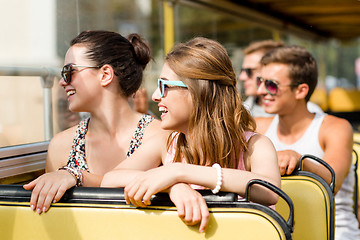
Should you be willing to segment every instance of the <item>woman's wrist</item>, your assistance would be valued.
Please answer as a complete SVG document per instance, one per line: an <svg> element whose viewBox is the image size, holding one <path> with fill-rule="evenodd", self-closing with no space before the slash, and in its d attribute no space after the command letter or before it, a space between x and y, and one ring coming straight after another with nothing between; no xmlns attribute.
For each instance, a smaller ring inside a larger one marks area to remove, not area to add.
<svg viewBox="0 0 360 240"><path fill-rule="evenodd" d="M80 169L74 167L68 166L62 166L64 167L60 167L57 171L62 170L64 170L71 174L74 177L75 181L75 186L82 186L83 184L83 175Z"/></svg>
<svg viewBox="0 0 360 240"><path fill-rule="evenodd" d="M172 167L172 171L171 172L172 176L174 176L174 184L179 183L185 183L186 175L186 169L184 168L185 164L181 163L176 163L168 165Z"/></svg>

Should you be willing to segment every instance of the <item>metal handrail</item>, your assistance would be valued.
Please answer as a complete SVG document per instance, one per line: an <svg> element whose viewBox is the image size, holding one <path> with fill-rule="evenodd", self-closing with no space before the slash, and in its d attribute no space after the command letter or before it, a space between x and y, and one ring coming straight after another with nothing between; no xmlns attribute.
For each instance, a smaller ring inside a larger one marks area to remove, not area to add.
<svg viewBox="0 0 360 240"><path fill-rule="evenodd" d="M12 146L0 148L0 179L11 177L43 170L45 169L45 163L49 141L42 142L34 143Z"/></svg>
<svg viewBox="0 0 360 240"><path fill-rule="evenodd" d="M50 140L53 136L53 132L52 97L52 89L55 77L60 78L60 68L44 67L27 67L5 66L0 66L0 76L39 76L41 79L41 83L43 90L43 96L44 124L44 128L45 140Z"/></svg>

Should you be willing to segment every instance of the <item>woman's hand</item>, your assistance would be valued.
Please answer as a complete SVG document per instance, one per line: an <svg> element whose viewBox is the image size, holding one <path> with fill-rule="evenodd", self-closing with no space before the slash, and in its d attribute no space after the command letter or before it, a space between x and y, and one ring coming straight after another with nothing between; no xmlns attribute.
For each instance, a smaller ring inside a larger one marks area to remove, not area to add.
<svg viewBox="0 0 360 240"><path fill-rule="evenodd" d="M209 211L206 203L204 199L201 194L197 191L193 189L187 184L182 183L178 183L170 188L169 193L170 198L177 208L178 215L183 222L188 225L195 225L200 223L199 230L200 232L204 232L208 224L209 220Z"/></svg>
<svg viewBox="0 0 360 240"><path fill-rule="evenodd" d="M31 209L36 211L38 213L46 212L50 207L51 203L54 203L60 200L61 198L67 190L76 185L76 181L74 177L70 173L65 170L59 170L61 171L56 171L44 174L39 177L31 182L22 186L27 190L32 190L30 205Z"/></svg>
<svg viewBox="0 0 360 240"><path fill-rule="evenodd" d="M176 178L175 169L177 164L171 164L159 167L151 169L145 172L139 173L124 189L124 194L127 204L131 203L135 206L141 207L145 207L151 204L150 199L152 195L164 190L176 183Z"/></svg>
<svg viewBox="0 0 360 240"><path fill-rule="evenodd" d="M145 172L139 173L124 189L124 193L125 199L128 204L132 203L134 206L145 207L151 204L150 199L153 194L169 189L169 196L177 208L179 217L188 225L195 225L200 223L199 231L204 232L207 226L209 219L209 212L205 201L201 194L195 190L192 189L188 184L182 183L178 183L179 176L182 176L182 168L184 164L180 163L171 164L151 169Z"/></svg>

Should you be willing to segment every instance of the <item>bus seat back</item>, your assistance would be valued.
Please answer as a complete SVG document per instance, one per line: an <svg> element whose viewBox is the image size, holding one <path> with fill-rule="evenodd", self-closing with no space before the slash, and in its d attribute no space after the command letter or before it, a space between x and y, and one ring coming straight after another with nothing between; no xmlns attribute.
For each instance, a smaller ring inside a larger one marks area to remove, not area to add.
<svg viewBox="0 0 360 240"><path fill-rule="evenodd" d="M304 172L302 171L295 175L283 176L281 180L282 189L292 200L294 204L294 231L292 235L293 240L313 239L322 240L328 240L333 239L334 233L334 199L332 191L324 180L314 174L306 172L303 176ZM283 217L288 215L286 204L280 198L278 202L275 206L275 208Z"/></svg>
<svg viewBox="0 0 360 240"><path fill-rule="evenodd" d="M238 237L243 239L258 240L263 239L276 240L282 240L291 239L291 234L285 221L277 212L270 208L256 203L238 201L228 202L208 202L210 213L210 217L208 227L205 233L199 233L198 229L199 225L193 226L186 226L179 217L174 206L158 205L152 205L147 208L136 208L130 205L126 205L122 198L122 201L107 199L100 197L96 198L96 192L111 191L111 189L88 188L90 201L85 201L77 199L53 204L49 211L39 215L30 209L28 200L23 202L15 196L5 199L0 198L0 231L3 239L115 239L193 239L233 239ZM82 190L85 188L75 188L74 192L78 190ZM164 203L164 200L159 199L156 201ZM18 192L24 192L20 188Z"/></svg>

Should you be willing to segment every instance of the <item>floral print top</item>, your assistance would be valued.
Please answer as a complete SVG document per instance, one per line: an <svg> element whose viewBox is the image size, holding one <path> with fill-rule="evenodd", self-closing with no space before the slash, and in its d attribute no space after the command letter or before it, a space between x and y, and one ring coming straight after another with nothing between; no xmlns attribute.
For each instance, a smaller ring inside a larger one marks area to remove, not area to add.
<svg viewBox="0 0 360 240"><path fill-rule="evenodd" d="M88 166L86 161L85 150L85 135L86 135L90 118L88 118L81 121L77 127L69 157L67 165L73 167L83 170L89 171ZM154 117L150 115L143 114L141 118L138 123L137 127L133 135L130 143L130 147L127 153L127 158L141 145L142 141L143 133L145 128L149 123L153 121Z"/></svg>

